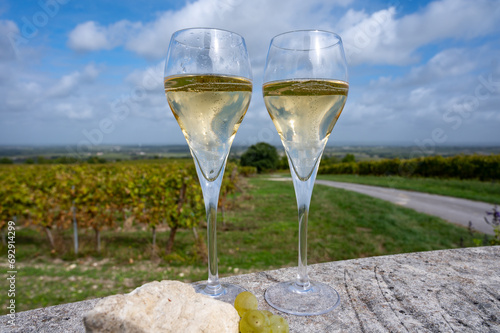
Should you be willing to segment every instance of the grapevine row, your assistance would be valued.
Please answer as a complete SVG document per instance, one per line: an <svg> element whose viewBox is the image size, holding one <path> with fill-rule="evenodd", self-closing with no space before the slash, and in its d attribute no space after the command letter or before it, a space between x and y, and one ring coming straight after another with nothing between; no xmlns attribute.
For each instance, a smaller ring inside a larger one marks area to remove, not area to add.
<svg viewBox="0 0 500 333"><path fill-rule="evenodd" d="M433 156L408 159L388 159L369 161L342 163L329 163L323 160L318 171L321 174L346 174L375 175L379 176L390 175L429 177L469 179L490 180L496 180L500 179L500 155L459 155L451 157Z"/></svg>
<svg viewBox="0 0 500 333"><path fill-rule="evenodd" d="M172 249L176 231L180 228L196 228L205 217L205 209L201 190L194 167L192 163L173 162L164 164L130 164L122 163L99 165L9 165L0 168L0 229L4 227L8 221L15 217L24 225L39 226L46 232L49 241L54 248L51 229L69 229L76 218L79 228L92 228L96 233L96 249L100 251L100 231L105 228L110 229L117 226L117 222L132 217L136 222L149 226L153 231L153 244L155 240L155 231L158 224L166 222L170 228L170 235L167 252ZM237 170L236 165L228 164L225 178L222 185L220 203L224 201L226 196L236 190Z"/></svg>

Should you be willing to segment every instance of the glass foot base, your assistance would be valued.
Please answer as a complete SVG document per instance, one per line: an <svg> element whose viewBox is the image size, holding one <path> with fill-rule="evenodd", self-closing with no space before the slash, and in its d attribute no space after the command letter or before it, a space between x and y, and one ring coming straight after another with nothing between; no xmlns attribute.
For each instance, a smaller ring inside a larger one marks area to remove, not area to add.
<svg viewBox="0 0 500 333"><path fill-rule="evenodd" d="M305 289L299 286L293 281L289 281L276 284L268 288L265 293L265 298L269 305L278 310L286 313L303 316L324 314L336 308L340 303L340 297L337 291L328 285L318 282L310 282L310 286Z"/></svg>
<svg viewBox="0 0 500 333"><path fill-rule="evenodd" d="M206 295L218 300L234 305L234 301L237 295L242 292L247 290L237 285L231 284L222 284L215 288L210 286L206 283L198 284L193 285L196 292L202 294Z"/></svg>

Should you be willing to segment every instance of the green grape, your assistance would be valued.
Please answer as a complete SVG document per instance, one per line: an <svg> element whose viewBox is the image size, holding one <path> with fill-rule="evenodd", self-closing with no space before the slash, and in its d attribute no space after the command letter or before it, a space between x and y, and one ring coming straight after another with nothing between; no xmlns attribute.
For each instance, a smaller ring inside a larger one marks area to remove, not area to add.
<svg viewBox="0 0 500 333"><path fill-rule="evenodd" d="M270 323L271 333L289 333L289 326L287 322L283 317L277 315L273 315L269 317Z"/></svg>
<svg viewBox="0 0 500 333"><path fill-rule="evenodd" d="M256 297L250 292L246 291L243 292L237 295L236 300L235 298L234 306L241 318L242 317L243 317L246 312L250 310L257 310L258 306L258 301Z"/></svg>
<svg viewBox="0 0 500 333"><path fill-rule="evenodd" d="M254 333L258 332L252 328L246 321L242 320L240 320L239 325L239 332L242 333Z"/></svg>
<svg viewBox="0 0 500 333"><path fill-rule="evenodd" d="M239 324L239 332L242 333L272 333L271 328L270 326L256 328L254 327L246 321L242 320L241 320Z"/></svg>
<svg viewBox="0 0 500 333"><path fill-rule="evenodd" d="M270 321L268 317L262 311L256 310L248 310L244 315L240 322L240 329L242 333L271 333L270 326Z"/></svg>
<svg viewBox="0 0 500 333"><path fill-rule="evenodd" d="M270 317L274 315L273 313L267 310L262 310L260 311L266 315L266 316L270 318Z"/></svg>

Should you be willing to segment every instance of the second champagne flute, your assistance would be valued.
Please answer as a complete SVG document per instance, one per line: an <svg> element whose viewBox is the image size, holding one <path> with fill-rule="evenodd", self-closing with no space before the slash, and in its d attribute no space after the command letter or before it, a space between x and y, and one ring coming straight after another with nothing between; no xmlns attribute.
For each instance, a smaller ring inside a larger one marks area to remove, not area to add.
<svg viewBox="0 0 500 333"><path fill-rule="evenodd" d="M315 315L329 312L340 303L340 297L336 290L326 284L309 280L307 272L307 231L309 208L314 183L322 154L331 132L343 109L348 94L347 69L341 38L334 33L316 30L304 30L285 33L273 38L268 53L264 77L263 94L266 107L279 134L287 156L297 200L299 225L299 254L297 278L293 281L276 284L267 289L265 295L266 301L272 306L281 311L298 315Z"/></svg>
<svg viewBox="0 0 500 333"><path fill-rule="evenodd" d="M219 283L218 273L216 222L218 198L227 158L235 135L249 106L252 91L251 68L244 40L240 35L229 31L206 28L195 28L177 31L172 35L165 64L164 81L165 91L168 103L185 137L193 157L204 197L207 219L208 267L208 282L194 286L196 291L224 301L232 303L237 295L246 289L236 285Z"/></svg>

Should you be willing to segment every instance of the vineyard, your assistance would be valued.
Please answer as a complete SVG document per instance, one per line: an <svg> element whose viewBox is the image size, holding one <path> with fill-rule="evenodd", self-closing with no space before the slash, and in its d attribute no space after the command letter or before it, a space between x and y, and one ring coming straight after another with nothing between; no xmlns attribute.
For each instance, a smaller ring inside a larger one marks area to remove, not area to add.
<svg viewBox="0 0 500 333"><path fill-rule="evenodd" d="M192 162L173 161L165 163L138 163L134 164L120 163L97 165L82 164L68 165L27 165L3 166L0 170L0 209L2 237L5 242L4 230L9 220L16 219L17 225L35 227L44 231L52 249L57 251L53 230L75 229L73 243L78 244L78 230L85 229L93 230L95 237L95 250L99 253L101 246L100 234L102 230L112 230L122 226L128 221L152 230L152 243L154 248L156 240L156 230L159 225L168 225L169 237L166 247L167 254L172 250L176 233L179 228L189 228L197 235L196 229L205 218L204 202L194 166ZM235 191L238 178L238 171L235 164L229 163L226 168L226 174L221 188L219 206L223 209L227 196ZM79 250L77 245L74 252Z"/></svg>
<svg viewBox="0 0 500 333"><path fill-rule="evenodd" d="M9 220L16 220L16 226L38 230L43 233L53 253L61 253L57 237L73 237L74 253L78 254L78 235L83 231L93 235L94 252L101 252L101 231L112 231L128 227L150 231L152 248L156 249L157 230L168 231L168 240L163 245L164 253L168 254L172 252L177 231L181 229L192 230L196 245L203 257L205 243L198 235L198 230L205 226L205 206L192 160L161 160L163 161L127 162L96 164L8 165L0 166L0 227L3 245L6 240L5 230ZM346 174L382 176L386 175L487 180L500 180L500 155L458 155L451 157L432 156L412 159L387 159L357 162L353 161L339 163L324 157L319 169L319 174ZM219 207L223 221L228 198L237 191L240 177L254 174L258 169L254 166L238 166L234 163L228 163L220 192Z"/></svg>
<svg viewBox="0 0 500 333"><path fill-rule="evenodd" d="M406 177L427 177L446 178L469 179L478 179L482 181L496 180L500 179L500 155L459 155L451 157L444 157L439 156L432 156L409 159L387 159L368 161L336 163L329 163L328 159L325 159L321 162L318 173L321 174L346 174L369 175L381 176L394 175L398 175Z"/></svg>
<svg viewBox="0 0 500 333"><path fill-rule="evenodd" d="M16 220L16 267L20 272L17 299L20 311L41 307L128 292L145 283L154 280L180 280L188 282L206 279L205 210L202 193L192 160L153 160L91 164L82 162L70 165L0 165L0 211L3 241L9 220ZM309 262L314 263L390 254L452 248L475 245L474 240L483 236L433 217L356 193L322 186L314 188L308 234ZM220 192L218 225L219 273L224 276L295 266L296 260L297 220L296 200L292 182L272 182L265 177L243 178L258 172L254 166L241 167L234 163L228 163ZM463 183L480 192L479 181L456 181L455 187L462 187ZM5 304L8 294L2 294L0 303ZM415 183L423 178L414 178Z"/></svg>

